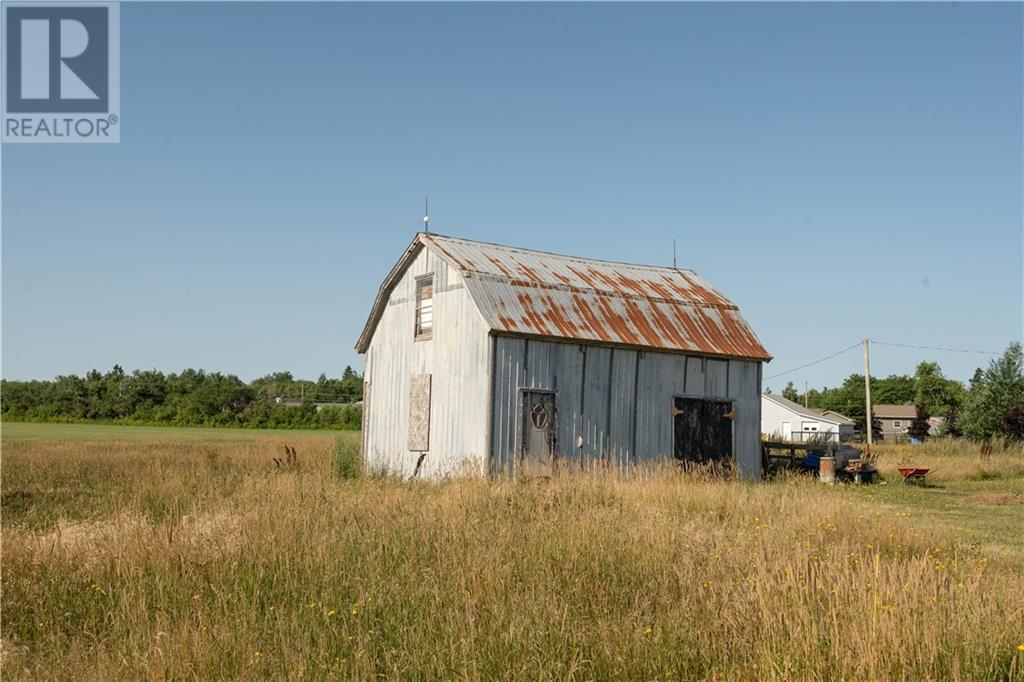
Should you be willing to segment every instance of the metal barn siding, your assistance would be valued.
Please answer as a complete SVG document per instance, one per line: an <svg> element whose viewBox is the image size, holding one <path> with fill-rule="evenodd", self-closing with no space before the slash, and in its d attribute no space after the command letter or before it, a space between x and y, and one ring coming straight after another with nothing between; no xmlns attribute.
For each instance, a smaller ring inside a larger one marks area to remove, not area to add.
<svg viewBox="0 0 1024 682"><path fill-rule="evenodd" d="M760 365L770 357L733 303L690 270L589 260L429 234L418 234L382 285L356 349L367 354L368 416L366 450L369 466L410 474L420 453L406 449L409 409L409 383L414 374L432 374L429 449L421 474L442 475L486 468L493 472L513 472L523 447L522 394L528 390L555 393L554 451L563 461L586 464L600 459L626 465L673 457L673 397L728 399L736 410L732 433L735 458L744 477L760 476ZM414 342L415 276L435 272L433 340ZM546 426L535 421L529 427L533 437Z"/></svg>
<svg viewBox="0 0 1024 682"><path fill-rule="evenodd" d="M496 340L492 421L492 471L512 474L521 448L521 391L527 388L556 392L557 427L556 456L566 463L587 465L601 459L623 465L653 462L673 457L672 397L681 396L731 399L736 413L733 430L735 458L743 478L760 478L761 470L759 443L759 362L710 358L651 351L639 352L624 349L499 336Z"/></svg>
<svg viewBox="0 0 1024 682"><path fill-rule="evenodd" d="M372 396L368 406L365 456L368 469L410 475L421 453L408 450L407 438L410 416L409 394L414 375L431 374L430 393L429 446L420 471L421 477L485 472L488 453L486 429L489 397L488 384L491 345L487 329L466 291L459 273L448 268L446 262L428 249L422 249L396 277L366 350L367 356L365 374ZM416 277L434 273L434 322L431 340L414 340Z"/></svg>

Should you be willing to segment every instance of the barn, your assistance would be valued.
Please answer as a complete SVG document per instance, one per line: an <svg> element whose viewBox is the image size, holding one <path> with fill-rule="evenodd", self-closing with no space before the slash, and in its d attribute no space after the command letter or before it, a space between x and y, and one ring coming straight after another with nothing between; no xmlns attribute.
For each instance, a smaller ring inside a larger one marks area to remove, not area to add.
<svg viewBox="0 0 1024 682"><path fill-rule="evenodd" d="M365 355L363 453L369 471L410 476L546 473L557 467L586 466L600 462L629 466L672 458L690 462L733 462L745 478L760 478L760 391L762 364L771 358L734 304L692 270L579 258L419 232L382 283L355 349Z"/></svg>

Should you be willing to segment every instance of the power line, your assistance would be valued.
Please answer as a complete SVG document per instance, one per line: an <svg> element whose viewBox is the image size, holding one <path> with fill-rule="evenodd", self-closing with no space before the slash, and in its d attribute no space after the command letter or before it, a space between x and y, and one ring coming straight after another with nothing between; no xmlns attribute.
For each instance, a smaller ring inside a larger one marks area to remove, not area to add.
<svg viewBox="0 0 1024 682"><path fill-rule="evenodd" d="M880 345L886 346L949 352L954 352L978 354L991 355L1000 355L999 352L965 349L909 344L881 341L873 339L869 339L870 343ZM858 342L851 346L842 350L819 359L789 370L761 378L764 381L786 375L820 363L840 355L860 346L864 342Z"/></svg>
<svg viewBox="0 0 1024 682"><path fill-rule="evenodd" d="M917 349L921 349L938 351L967 353L993 355L1000 355L999 352L952 348L936 347L921 345L905 344L881 341L870 339L870 343L881 345Z"/></svg>
<svg viewBox="0 0 1024 682"><path fill-rule="evenodd" d="M833 358L861 346L864 341L858 341L858 342L846 348L819 359L789 370L768 376L763 378L762 381L774 378L795 372L800 370L820 363Z"/></svg>

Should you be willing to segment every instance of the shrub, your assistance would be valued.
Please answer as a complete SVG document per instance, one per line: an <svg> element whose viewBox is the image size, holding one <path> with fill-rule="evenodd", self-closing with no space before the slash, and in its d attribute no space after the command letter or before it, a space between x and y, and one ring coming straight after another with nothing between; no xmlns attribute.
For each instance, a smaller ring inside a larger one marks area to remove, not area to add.
<svg viewBox="0 0 1024 682"><path fill-rule="evenodd" d="M338 437L335 442L331 456L332 470L337 477L346 480L359 478L362 474L362 460L358 441L354 443L349 439L345 439Z"/></svg>

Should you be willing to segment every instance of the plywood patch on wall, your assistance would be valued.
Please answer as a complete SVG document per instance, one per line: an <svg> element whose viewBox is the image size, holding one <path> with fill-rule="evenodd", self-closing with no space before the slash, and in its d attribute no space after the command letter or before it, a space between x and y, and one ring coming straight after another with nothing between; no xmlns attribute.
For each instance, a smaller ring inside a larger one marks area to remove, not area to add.
<svg viewBox="0 0 1024 682"><path fill-rule="evenodd" d="M430 419L431 382L431 374L418 374L412 376L410 380L409 409L408 438L408 450L413 451L429 451Z"/></svg>

